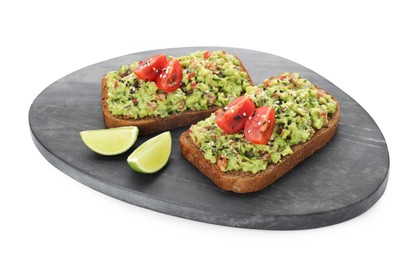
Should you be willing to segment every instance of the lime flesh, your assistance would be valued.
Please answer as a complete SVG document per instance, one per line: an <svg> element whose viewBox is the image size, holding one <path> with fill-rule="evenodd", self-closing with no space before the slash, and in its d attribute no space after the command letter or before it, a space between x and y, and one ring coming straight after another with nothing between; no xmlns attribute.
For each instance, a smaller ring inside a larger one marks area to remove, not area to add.
<svg viewBox="0 0 415 260"><path fill-rule="evenodd" d="M105 129L93 130L89 130L80 132L81 138L85 145L93 151L99 154L109 156L113 155L117 155L125 152L134 145L137 139L139 131L137 127L133 126L128 126L126 127L122 127Z"/></svg>
<svg viewBox="0 0 415 260"><path fill-rule="evenodd" d="M127 161L131 168L138 172L150 174L158 171L165 166L169 158L171 151L172 140L170 132L165 132L148 140L138 147L127 159Z"/></svg>

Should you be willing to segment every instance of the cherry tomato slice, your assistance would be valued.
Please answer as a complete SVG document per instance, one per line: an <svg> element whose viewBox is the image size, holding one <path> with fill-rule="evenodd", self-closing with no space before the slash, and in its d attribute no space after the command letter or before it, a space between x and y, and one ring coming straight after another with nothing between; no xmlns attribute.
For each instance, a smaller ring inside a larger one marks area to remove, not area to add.
<svg viewBox="0 0 415 260"><path fill-rule="evenodd" d="M275 112L273 108L268 106L263 106L256 109L252 115L250 116L246 122L244 132L245 137L251 142L257 144L266 144L270 138L273 132L275 125Z"/></svg>
<svg viewBox="0 0 415 260"><path fill-rule="evenodd" d="M209 59L211 55L211 52L209 51L205 51L204 54L204 59Z"/></svg>
<svg viewBox="0 0 415 260"><path fill-rule="evenodd" d="M178 88L180 87L182 81L183 73L181 65L178 60L177 60L173 58L169 60L168 59L166 67L162 70L161 74L156 78L156 84L158 88L166 92L170 92L174 91Z"/></svg>
<svg viewBox="0 0 415 260"><path fill-rule="evenodd" d="M237 133L243 129L247 120L248 116L252 114L255 109L255 105L252 99L245 95L240 97L239 97L226 106L222 109L220 109L215 112L216 116L216 122L221 129L228 133Z"/></svg>
<svg viewBox="0 0 415 260"><path fill-rule="evenodd" d="M143 62L141 62L135 67L133 71L137 77L143 80L154 81L156 78L161 72L162 68L166 66L167 62L166 55L162 54L161 55L157 55L152 57L148 59Z"/></svg>

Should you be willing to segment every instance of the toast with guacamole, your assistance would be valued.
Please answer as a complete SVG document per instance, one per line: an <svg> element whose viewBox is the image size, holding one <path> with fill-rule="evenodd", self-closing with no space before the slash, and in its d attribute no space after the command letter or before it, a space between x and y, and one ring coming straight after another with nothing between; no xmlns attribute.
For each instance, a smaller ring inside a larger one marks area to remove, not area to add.
<svg viewBox="0 0 415 260"><path fill-rule="evenodd" d="M130 64L121 66L117 71L108 72L102 79L102 106L104 122L108 128L124 126L137 126L140 130L140 134L149 134L193 124L207 117L213 112L245 93L246 88L253 85L252 81L239 58L224 51L200 51L179 57L168 57L162 54L151 57L144 61L137 61Z"/></svg>
<svg viewBox="0 0 415 260"><path fill-rule="evenodd" d="M207 118L191 126L188 131L182 134L180 138L180 147L183 156L221 189L238 193L245 193L258 191L272 184L302 161L327 144L336 132L340 116L340 110L337 100L331 95L302 77L297 73L285 73L278 76L267 79L259 85L246 87L246 93L221 108Z"/></svg>

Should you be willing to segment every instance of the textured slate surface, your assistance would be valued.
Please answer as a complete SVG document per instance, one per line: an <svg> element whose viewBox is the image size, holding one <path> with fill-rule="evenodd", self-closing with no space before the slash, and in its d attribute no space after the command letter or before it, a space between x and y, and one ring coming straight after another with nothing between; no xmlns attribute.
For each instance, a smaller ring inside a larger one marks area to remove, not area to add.
<svg viewBox="0 0 415 260"><path fill-rule="evenodd" d="M149 51L123 56L92 65L72 73L50 85L34 100L29 113L29 121L33 139L39 150L50 163L71 177L88 186L105 194L139 206L172 215L194 220L227 226L262 229L301 229L314 228L342 222L357 216L369 209L382 195L386 187L388 177L389 161L388 149L383 136L376 124L367 112L349 96L320 75L296 63L277 56L251 50L231 48L193 47ZM341 109L341 118L337 134L328 145L303 162L288 174L265 190L249 194L238 194L222 191L201 174L180 155L178 136L188 128L172 130L173 144L171 157L167 166L159 173L152 175L139 174L130 169L125 160L130 152L150 137L139 137L138 142L128 153L113 157L104 157L93 153L84 145L79 137L79 131L104 128L101 110L101 78L105 73L122 65L160 53L177 56L204 49L222 49L239 56L256 85L266 78L287 71L298 72L305 78L330 92L338 99Z"/></svg>

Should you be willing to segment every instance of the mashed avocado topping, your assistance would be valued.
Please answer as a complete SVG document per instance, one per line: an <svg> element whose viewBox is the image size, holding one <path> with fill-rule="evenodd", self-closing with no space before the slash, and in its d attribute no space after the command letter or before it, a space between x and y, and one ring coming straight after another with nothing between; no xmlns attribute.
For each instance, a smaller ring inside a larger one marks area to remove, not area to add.
<svg viewBox="0 0 415 260"><path fill-rule="evenodd" d="M181 85L176 91L168 93L160 91L154 82L140 80L132 71L137 66L138 62L127 65L121 66L118 71L112 71L106 74L108 93L108 97L107 101L109 110L113 115L136 119L151 116L159 116L163 118L175 113L187 110L205 110L214 106L223 106L229 103L234 98L243 94L248 86L250 86L247 73L243 71L240 62L235 56L222 51L214 51L210 52L210 56L206 58L203 51L199 51L186 56L176 57L183 69L183 77Z"/></svg>
<svg viewBox="0 0 415 260"><path fill-rule="evenodd" d="M336 110L337 102L328 94L322 90L317 88L309 81L300 77L298 73L285 73L277 77L268 79L258 86L246 88L246 93L254 102L256 107L269 106L275 109L275 127L272 135L267 144L259 145L251 143L243 136L243 132L232 134L226 134L216 123L214 114L192 126L189 130L191 138L202 151L206 159L215 164L220 160L226 159L225 172L236 170L255 173L266 169L268 164L278 163L283 157L292 153L292 146L308 141L314 134L316 130L326 126L330 117Z"/></svg>

